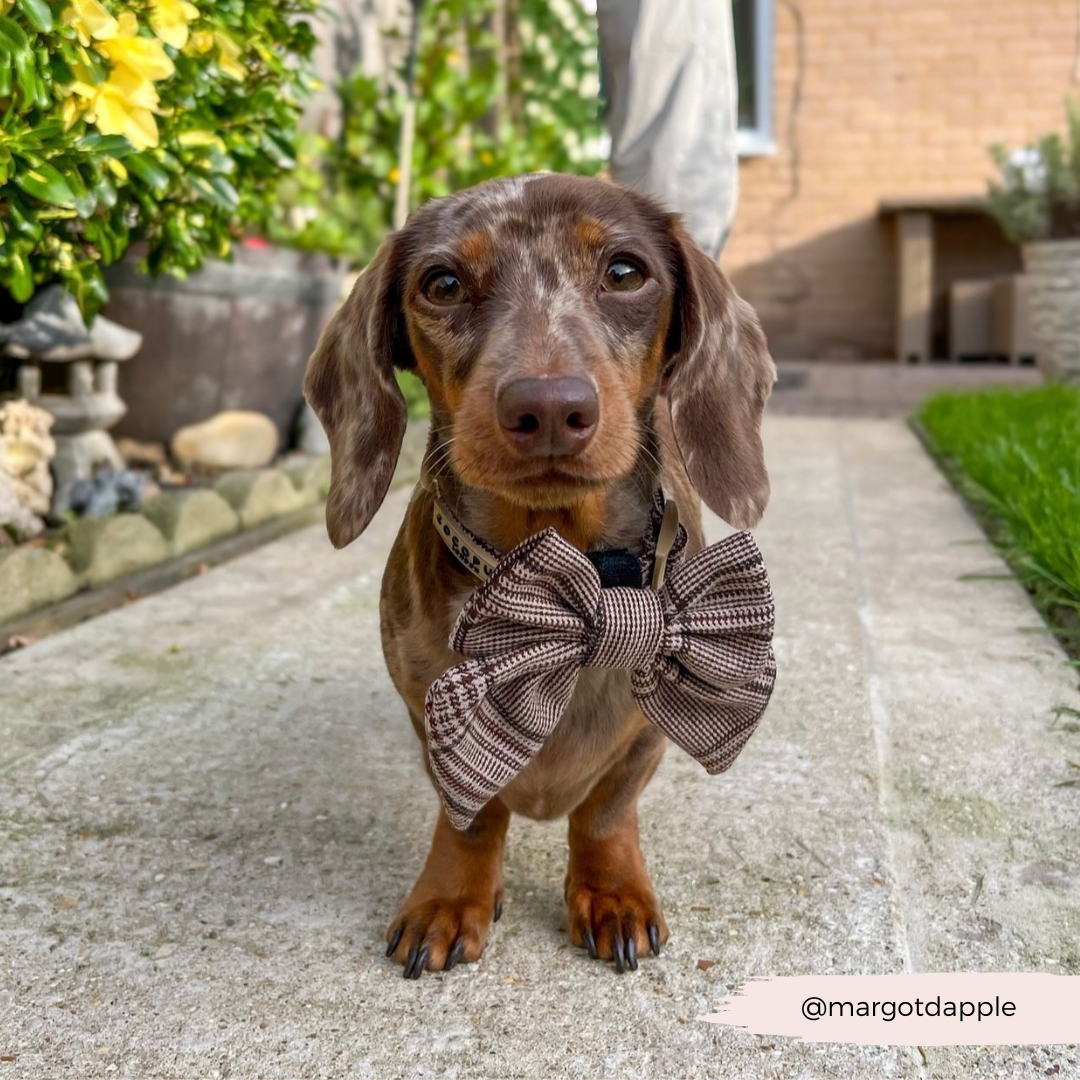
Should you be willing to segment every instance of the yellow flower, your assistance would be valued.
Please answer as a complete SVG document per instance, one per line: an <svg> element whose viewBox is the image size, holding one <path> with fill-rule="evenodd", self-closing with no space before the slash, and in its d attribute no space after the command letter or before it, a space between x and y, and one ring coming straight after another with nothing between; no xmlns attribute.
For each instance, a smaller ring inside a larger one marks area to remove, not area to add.
<svg viewBox="0 0 1080 1080"><path fill-rule="evenodd" d="M75 28L80 43L84 46L88 46L92 39L100 41L107 40L115 36L120 28L118 22L98 0L71 0L70 6L65 9L62 18L63 23Z"/></svg>
<svg viewBox="0 0 1080 1080"><path fill-rule="evenodd" d="M395 166L390 172L388 176L389 182L395 185L400 181L400 172L399 168Z"/></svg>
<svg viewBox="0 0 1080 1080"><path fill-rule="evenodd" d="M233 40L221 31L214 31L214 39L218 49L218 55L217 62L223 73L241 82L246 78L247 70L239 61L241 54L241 49Z"/></svg>
<svg viewBox="0 0 1080 1080"><path fill-rule="evenodd" d="M88 107L88 102L73 93L62 101L60 107L60 116L64 123L65 130L70 128Z"/></svg>
<svg viewBox="0 0 1080 1080"><path fill-rule="evenodd" d="M166 44L179 50L184 48L189 38L189 30L188 23L199 17L199 12L195 5L185 0L151 0L150 24L155 34Z"/></svg>
<svg viewBox="0 0 1080 1080"><path fill-rule="evenodd" d="M159 103L159 98L153 83L124 67L118 67L112 71L104 85L117 95L125 99L131 106L155 111Z"/></svg>
<svg viewBox="0 0 1080 1080"><path fill-rule="evenodd" d="M165 52L161 41L138 35L135 17L127 18L131 13L125 13L120 20L118 37L108 40L100 41L96 48L115 65L123 66L142 80L157 81L170 77L176 71L173 62Z"/></svg>
<svg viewBox="0 0 1080 1080"><path fill-rule="evenodd" d="M212 32L208 30L196 30L191 33L186 47L184 51L189 54L194 55L204 54L210 51L213 47L214 41L214 37Z"/></svg>
<svg viewBox="0 0 1080 1080"><path fill-rule="evenodd" d="M155 105L158 96L149 82L136 82L133 88L137 97L130 97L124 79L116 80L115 73L101 87L93 105L96 126L104 135L125 135L136 149L141 150L158 146L159 136L156 121L149 105L142 103L150 100L145 88L149 87Z"/></svg>

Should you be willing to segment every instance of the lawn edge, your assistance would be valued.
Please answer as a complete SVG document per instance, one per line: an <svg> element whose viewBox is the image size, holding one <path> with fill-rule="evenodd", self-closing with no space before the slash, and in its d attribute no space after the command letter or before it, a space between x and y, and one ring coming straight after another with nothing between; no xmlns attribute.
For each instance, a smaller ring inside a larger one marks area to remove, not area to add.
<svg viewBox="0 0 1080 1080"><path fill-rule="evenodd" d="M965 481L972 482L969 476L954 459L939 448L917 412L908 414L907 421L909 427L983 532L988 542L1002 559L1029 598L1033 607L1051 631L1062 631L1070 636L1053 632L1054 638L1074 665L1080 665L1080 615L1065 606L1040 600L1037 591L1025 582L1008 549L1000 540L1000 522L986 506L965 490Z"/></svg>

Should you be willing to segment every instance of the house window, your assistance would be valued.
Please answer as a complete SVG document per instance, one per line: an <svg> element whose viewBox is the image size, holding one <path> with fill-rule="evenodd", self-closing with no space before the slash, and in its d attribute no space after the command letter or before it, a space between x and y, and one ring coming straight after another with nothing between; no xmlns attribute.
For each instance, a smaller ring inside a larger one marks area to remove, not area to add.
<svg viewBox="0 0 1080 1080"><path fill-rule="evenodd" d="M740 155L747 156L770 153L775 150L772 127L773 0L732 0L738 93L738 144Z"/></svg>

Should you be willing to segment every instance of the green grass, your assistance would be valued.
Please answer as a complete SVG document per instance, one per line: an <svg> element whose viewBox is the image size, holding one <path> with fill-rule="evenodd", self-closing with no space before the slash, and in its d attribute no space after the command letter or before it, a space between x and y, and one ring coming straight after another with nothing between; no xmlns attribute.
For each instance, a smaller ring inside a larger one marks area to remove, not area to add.
<svg viewBox="0 0 1080 1080"><path fill-rule="evenodd" d="M1080 389L1055 385L1024 392L989 391L972 394L943 393L930 398L917 414L930 446L961 493L968 499L982 519L989 534L1051 621L1062 627L1061 633L1072 653L1080 652L1077 616L1080 612Z"/></svg>

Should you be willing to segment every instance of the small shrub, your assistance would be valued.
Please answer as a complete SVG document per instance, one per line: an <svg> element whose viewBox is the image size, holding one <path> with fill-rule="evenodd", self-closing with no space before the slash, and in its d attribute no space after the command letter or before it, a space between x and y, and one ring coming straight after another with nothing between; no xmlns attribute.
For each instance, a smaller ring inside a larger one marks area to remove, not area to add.
<svg viewBox="0 0 1080 1080"><path fill-rule="evenodd" d="M107 299L102 268L118 260L135 239L148 241L147 270L183 275L198 268L205 256L226 256L243 222L260 226L271 216L268 201L282 172L295 166L298 115L309 84L308 63L316 41L305 16L315 11L315 0L69 0L0 0L0 286L18 303L26 302L40 284L58 279L90 314Z"/></svg>
<svg viewBox="0 0 1080 1080"><path fill-rule="evenodd" d="M545 170L593 174L600 168L596 22L578 0L519 0L516 13L520 55L503 67L492 28L493 0L442 0L424 5L416 70L417 118L412 164L412 206L496 176ZM280 213L269 229L271 239L348 257L355 265L365 264L391 226L398 175L398 145L404 101L404 64L389 80L380 81L358 72L340 84L343 124L339 139L308 135L301 149L299 168L280 182Z"/></svg>
<svg viewBox="0 0 1080 1080"><path fill-rule="evenodd" d="M1000 145L992 146L991 153L1001 172L1001 182L992 183L985 205L988 212L1000 225L1008 238L1016 243L1080 237L1080 107L1071 100L1067 105L1067 127L1064 136L1056 133L1045 136L1037 144L1012 152Z"/></svg>

